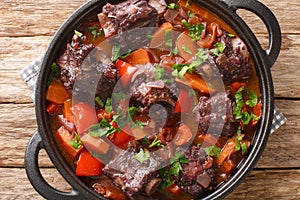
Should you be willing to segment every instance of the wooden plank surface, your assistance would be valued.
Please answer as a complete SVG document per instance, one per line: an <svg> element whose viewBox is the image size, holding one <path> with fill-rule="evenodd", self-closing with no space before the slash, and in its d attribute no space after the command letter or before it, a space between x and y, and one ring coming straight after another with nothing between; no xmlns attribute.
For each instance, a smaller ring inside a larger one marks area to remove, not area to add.
<svg viewBox="0 0 300 200"><path fill-rule="evenodd" d="M33 93L23 82L19 74L20 70L43 53L46 49L53 35L65 19L87 0L75 0L71 2L60 0L2 0L0 4L0 126L0 191L1 199L43 199L31 186L26 176L24 168L24 154L28 140L37 128L35 117L34 106L29 96ZM246 179L227 199L300 199L300 160L298 154L300 143L300 73L298 61L300 57L300 17L299 13L300 7L300 0L260 0L272 10L278 19L283 33L282 49L279 57L272 69L275 91L275 96L281 99L276 100L276 104L288 119L287 123L272 135L264 152L256 167ZM54 168L44 149L39 156L39 164L42 168L42 172L47 181L56 188L63 190L71 190L69 186ZM238 12L254 31L263 47L268 47L268 36L265 28L260 19L251 13L243 10L238 10Z"/></svg>
<svg viewBox="0 0 300 200"><path fill-rule="evenodd" d="M244 199L256 200L259 199L292 199L296 200L299 199L300 191L300 170L292 170L288 171L282 170L263 170L259 171L253 171L239 187L225 199L231 200ZM0 168L0 176L1 180L6 180L5 184L0 184L0 191L1 199L13 199L17 200L32 199L38 200L43 199L37 192L33 190L25 174L25 170L18 168ZM63 191L70 191L71 187L67 183L54 168L41 169L41 172L48 183L52 186ZM270 198L263 198L268 197Z"/></svg>

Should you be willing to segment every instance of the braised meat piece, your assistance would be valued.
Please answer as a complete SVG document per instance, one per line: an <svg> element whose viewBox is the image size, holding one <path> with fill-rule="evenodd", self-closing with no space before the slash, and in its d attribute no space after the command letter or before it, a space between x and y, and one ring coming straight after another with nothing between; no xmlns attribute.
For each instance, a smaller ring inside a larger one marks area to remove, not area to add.
<svg viewBox="0 0 300 200"><path fill-rule="evenodd" d="M75 34L74 35L71 42L72 43L68 43L65 52L61 55L57 61L58 66L61 68L61 73L60 75L65 87L69 90L71 90L75 81L77 75L80 70L80 67L83 61L87 55L93 48L94 46L91 44L87 44L89 45L84 44L85 36L80 37Z"/></svg>
<svg viewBox="0 0 300 200"><path fill-rule="evenodd" d="M109 37L117 33L121 33L134 28L147 27L154 27L158 26L158 20L159 22L158 14L157 10L149 5L147 1L143 0L129 0L124 2L114 5L108 3L102 8L102 13L98 14L98 18L103 29L105 37Z"/></svg>
<svg viewBox="0 0 300 200"><path fill-rule="evenodd" d="M144 199L140 196L148 196L155 192L159 185L161 180L158 176L157 170L159 167L161 161L157 160L150 156L146 161L142 162L139 161L134 158L137 153L133 151L127 150L128 151L123 151L106 165L103 169L103 173L109 177L113 182L117 186L123 191L132 199Z"/></svg>
<svg viewBox="0 0 300 200"><path fill-rule="evenodd" d="M174 108L177 100L178 89L175 84L175 81L170 79L170 83L166 83L162 80L154 80L155 67L149 63L144 66L139 68L135 73L132 78L131 93L131 101L136 105L140 106L143 113L148 112L151 106L155 104L161 104L165 109L170 110L170 106Z"/></svg>
<svg viewBox="0 0 300 200"><path fill-rule="evenodd" d="M193 195L200 195L207 191L211 190L212 189L214 174L215 176L215 171L212 167L213 160L211 157L207 156L203 149L201 147L193 146L189 149L189 150L184 153L184 157L188 158L188 164L182 164L182 174L181 174L176 182L181 188L183 191L189 193Z"/></svg>
<svg viewBox="0 0 300 200"><path fill-rule="evenodd" d="M214 61L223 77L223 82L227 85L236 81L244 81L248 79L249 79L252 74L252 66L250 62L250 56L246 46L243 41L239 38L233 38L229 37L225 31L224 31L223 35L219 38L218 38L217 42L219 42L225 45L226 47L223 53L219 56L214 56Z"/></svg>
<svg viewBox="0 0 300 200"><path fill-rule="evenodd" d="M225 91L220 93L217 93L210 97L205 96L201 96L197 105L193 110L195 118L199 123L199 131L204 134L209 133L217 135L217 136L222 135L231 136L236 130L234 125L235 121L232 112L232 105L231 101L228 97L228 95Z"/></svg>
<svg viewBox="0 0 300 200"><path fill-rule="evenodd" d="M86 101L86 99L91 99L91 103L95 100L95 95L100 97L101 100L105 102L108 97L111 97L112 92L119 79L119 73L118 69L105 55L101 50L95 48L86 58L79 71L74 86L73 90L73 94L77 99Z"/></svg>

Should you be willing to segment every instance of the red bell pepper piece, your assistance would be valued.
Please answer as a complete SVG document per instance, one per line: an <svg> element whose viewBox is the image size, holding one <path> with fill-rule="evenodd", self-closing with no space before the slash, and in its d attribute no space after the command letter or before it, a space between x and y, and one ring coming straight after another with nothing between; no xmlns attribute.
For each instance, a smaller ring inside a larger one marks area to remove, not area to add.
<svg viewBox="0 0 300 200"><path fill-rule="evenodd" d="M121 147L126 144L131 140L134 138L130 135L130 129L128 125L127 125L123 128L124 129L119 132L114 133L113 138L113 143L118 146Z"/></svg>
<svg viewBox="0 0 300 200"><path fill-rule="evenodd" d="M173 184L165 189L169 191L176 196L180 194L181 193L181 189L178 185L174 183L175 184Z"/></svg>
<svg viewBox="0 0 300 200"><path fill-rule="evenodd" d="M84 149L81 153L78 160L76 168L76 175L79 176L98 176L102 174L102 170L104 166L104 164L96 158L92 156L90 152L88 150Z"/></svg>
<svg viewBox="0 0 300 200"><path fill-rule="evenodd" d="M237 91L242 87L244 87L242 86L246 87L246 83L238 82L233 82L231 85L231 87L233 91Z"/></svg>
<svg viewBox="0 0 300 200"><path fill-rule="evenodd" d="M187 91L183 89L181 89L179 93L178 99L175 106L174 112L191 112L192 110L192 106L193 104L192 99L189 95L188 91Z"/></svg>
<svg viewBox="0 0 300 200"><path fill-rule="evenodd" d="M119 74L120 72L121 80L120 78L123 87L126 88L129 84L133 75L137 69L137 68L126 62L118 59L115 64L116 64L116 65L119 69Z"/></svg>

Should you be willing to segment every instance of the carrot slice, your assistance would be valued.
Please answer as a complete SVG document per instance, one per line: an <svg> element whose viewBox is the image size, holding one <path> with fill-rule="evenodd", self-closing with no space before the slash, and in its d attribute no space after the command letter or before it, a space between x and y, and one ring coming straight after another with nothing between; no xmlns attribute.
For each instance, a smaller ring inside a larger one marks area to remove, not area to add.
<svg viewBox="0 0 300 200"><path fill-rule="evenodd" d="M212 93L216 90L213 89L208 87L207 83L199 76L195 74L189 73L185 73L184 78L185 78L184 80L180 79L177 78L176 81L191 87L199 91L200 92L207 94Z"/></svg>
<svg viewBox="0 0 300 200"><path fill-rule="evenodd" d="M46 98L47 100L57 104L63 104L70 96L70 95L61 82L55 80L53 81L52 81L48 88L46 95Z"/></svg>
<svg viewBox="0 0 300 200"><path fill-rule="evenodd" d="M233 139L229 139L225 146L223 148L221 152L219 157L217 158L216 163L217 164L220 166L230 155L232 153L235 151L236 143Z"/></svg>
<svg viewBox="0 0 300 200"><path fill-rule="evenodd" d="M133 52L124 59L127 62L133 65L138 64L145 64L150 62L150 60L147 50L143 49L139 49Z"/></svg>
<svg viewBox="0 0 300 200"><path fill-rule="evenodd" d="M166 22L162 24L159 28L153 35L152 39L150 43L150 48L157 48L165 44L165 34L166 30L171 30L173 29L173 25L171 23L167 22Z"/></svg>
<svg viewBox="0 0 300 200"><path fill-rule="evenodd" d="M66 120L67 118L67 121L74 123L74 117L71 109L72 107L72 101L73 100L69 99L64 102L63 111L63 115Z"/></svg>

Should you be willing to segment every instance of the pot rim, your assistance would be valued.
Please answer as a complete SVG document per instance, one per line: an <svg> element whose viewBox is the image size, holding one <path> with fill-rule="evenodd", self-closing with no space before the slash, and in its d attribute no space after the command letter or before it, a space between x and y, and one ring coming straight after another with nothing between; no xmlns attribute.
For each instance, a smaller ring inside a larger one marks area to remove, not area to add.
<svg viewBox="0 0 300 200"><path fill-rule="evenodd" d="M266 55L255 36L247 25L233 10L233 9L223 2L218 2L211 0L200 0L194 2L218 16L233 29L246 44L253 60L259 80L261 97L263 104L263 110L261 120L252 142L252 146L248 155L241 161L233 175L225 182L221 184L214 190L210 193L201 199L216 199L225 197L235 189L245 178L252 170L258 161L267 143L270 133L273 116L274 104L274 98L273 84L270 69L269 61L265 59ZM95 192L75 174L58 149L56 147L56 143L53 139L48 115L46 112L46 101L45 97L46 93L47 80L50 73L49 67L55 58L59 57L59 47L63 40L64 45L69 41L71 32L78 26L81 21L92 13L98 8L100 9L106 2L99 0L96 0L87 2L70 16L59 29L48 48L43 61L37 83L35 108L39 132L42 138L46 150L51 160L57 169L73 188L77 190L85 196L96 199L100 198L105 199ZM108 1L112 3L117 1Z"/></svg>

